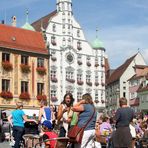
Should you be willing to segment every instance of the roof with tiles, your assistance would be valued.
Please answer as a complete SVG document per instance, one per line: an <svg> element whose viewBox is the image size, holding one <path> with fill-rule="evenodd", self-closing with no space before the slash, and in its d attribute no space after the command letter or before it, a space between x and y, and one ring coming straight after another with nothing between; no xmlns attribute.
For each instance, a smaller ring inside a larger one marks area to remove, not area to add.
<svg viewBox="0 0 148 148"><path fill-rule="evenodd" d="M113 82L118 81L122 75L129 65L133 60L137 54L135 54L135 55L125 61L125 63L123 64L114 71L111 75L107 81L107 84L109 84Z"/></svg>
<svg viewBox="0 0 148 148"><path fill-rule="evenodd" d="M19 50L28 52L44 54L48 54L48 51L46 47L45 48L45 43L43 37L41 33L24 29L14 27L2 24L0 24L0 47L6 48L10 48L15 50Z"/></svg>
<svg viewBox="0 0 148 148"><path fill-rule="evenodd" d="M47 15L39 19L31 24L35 29L37 31L41 32L42 31L41 28L46 29L48 25L49 19L51 18L57 14L57 10L54 11Z"/></svg>

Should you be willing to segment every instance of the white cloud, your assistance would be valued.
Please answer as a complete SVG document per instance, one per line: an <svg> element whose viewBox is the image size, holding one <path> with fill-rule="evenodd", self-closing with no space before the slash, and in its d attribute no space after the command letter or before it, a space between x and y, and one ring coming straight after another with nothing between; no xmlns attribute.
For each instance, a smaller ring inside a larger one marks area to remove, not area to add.
<svg viewBox="0 0 148 148"><path fill-rule="evenodd" d="M147 41L148 33L148 26L136 26L130 25L128 26L116 26L109 28L105 28L105 30L100 30L99 35L100 40L103 41L104 45L105 48L109 58L110 66L113 68L120 66L124 61L138 52L138 48L146 61L148 62L148 45ZM89 39L90 40L92 41L95 37L94 38L95 31L94 31L88 30L90 31L86 31L86 33Z"/></svg>

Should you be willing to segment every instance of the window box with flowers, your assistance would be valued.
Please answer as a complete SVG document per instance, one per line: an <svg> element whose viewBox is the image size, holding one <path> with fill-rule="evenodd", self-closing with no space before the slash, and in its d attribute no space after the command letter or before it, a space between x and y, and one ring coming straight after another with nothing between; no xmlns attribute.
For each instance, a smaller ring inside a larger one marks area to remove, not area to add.
<svg viewBox="0 0 148 148"><path fill-rule="evenodd" d="M47 96L45 95L40 95L42 94L38 95L37 94L37 98L36 96L37 100L41 101L42 100L47 100Z"/></svg>
<svg viewBox="0 0 148 148"><path fill-rule="evenodd" d="M52 36L51 39L51 44L54 46L56 46L56 43L55 36Z"/></svg>
<svg viewBox="0 0 148 148"><path fill-rule="evenodd" d="M22 92L19 97L20 99L29 100L30 98L30 94L27 92Z"/></svg>
<svg viewBox="0 0 148 148"><path fill-rule="evenodd" d="M56 57L52 56L51 59L52 61L56 61L58 59Z"/></svg>
<svg viewBox="0 0 148 148"><path fill-rule="evenodd" d="M75 83L75 80L74 79L70 79L66 78L66 82L67 81L71 83Z"/></svg>
<svg viewBox="0 0 148 148"><path fill-rule="evenodd" d="M100 65L97 63L95 63L95 67L98 67Z"/></svg>
<svg viewBox="0 0 148 148"><path fill-rule="evenodd" d="M2 64L3 69L7 71L11 71L13 68L12 64L8 61L3 61Z"/></svg>
<svg viewBox="0 0 148 148"><path fill-rule="evenodd" d="M78 65L82 65L82 61L78 60L77 64L78 62Z"/></svg>
<svg viewBox="0 0 148 148"><path fill-rule="evenodd" d="M78 50L82 50L82 47L78 45L77 48Z"/></svg>
<svg viewBox="0 0 148 148"><path fill-rule="evenodd" d="M2 91L0 94L1 97L6 99L10 99L13 98L13 94L9 91Z"/></svg>
<svg viewBox="0 0 148 148"><path fill-rule="evenodd" d="M38 74L43 75L47 74L46 73L46 68L44 67L37 67L36 69L38 73Z"/></svg>
<svg viewBox="0 0 148 148"><path fill-rule="evenodd" d="M91 64L88 60L87 65L89 68L91 65Z"/></svg>
<svg viewBox="0 0 148 148"><path fill-rule="evenodd" d="M99 82L95 82L95 86L99 86Z"/></svg>
<svg viewBox="0 0 148 148"><path fill-rule="evenodd" d="M103 67L105 67L105 65L103 64L100 65Z"/></svg>
<svg viewBox="0 0 148 148"><path fill-rule="evenodd" d="M56 77L51 77L51 81L55 83L58 81Z"/></svg>
<svg viewBox="0 0 148 148"><path fill-rule="evenodd" d="M99 103L99 100L95 99L94 101L96 104Z"/></svg>
<svg viewBox="0 0 148 148"><path fill-rule="evenodd" d="M77 84L79 85L83 85L83 81L79 80L77 80Z"/></svg>
<svg viewBox="0 0 148 148"><path fill-rule="evenodd" d="M20 67L22 72L25 73L29 73L30 71L30 66L25 64L21 64Z"/></svg>
<svg viewBox="0 0 148 148"><path fill-rule="evenodd" d="M85 83L89 86L92 86L92 82L87 82Z"/></svg>
<svg viewBox="0 0 148 148"><path fill-rule="evenodd" d="M101 100L102 104L104 104L106 102L103 100Z"/></svg>
<svg viewBox="0 0 148 148"><path fill-rule="evenodd" d="M52 102L57 102L58 100L56 96L52 96L51 99Z"/></svg>

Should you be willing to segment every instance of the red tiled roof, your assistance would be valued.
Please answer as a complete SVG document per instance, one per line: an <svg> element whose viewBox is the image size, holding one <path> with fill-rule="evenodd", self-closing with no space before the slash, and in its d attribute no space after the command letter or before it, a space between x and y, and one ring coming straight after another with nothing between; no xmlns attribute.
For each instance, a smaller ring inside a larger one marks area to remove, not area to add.
<svg viewBox="0 0 148 148"><path fill-rule="evenodd" d="M148 86L142 87L143 86L139 87L138 91L136 92L141 92L148 91Z"/></svg>
<svg viewBox="0 0 148 148"><path fill-rule="evenodd" d="M17 50L25 51L30 52L44 54L48 54L48 50L45 47L45 43L42 34L38 32L27 30L10 26L2 24L0 24L0 47L9 48Z"/></svg>
<svg viewBox="0 0 148 148"><path fill-rule="evenodd" d="M125 63L116 69L111 75L107 81L107 84L109 84L113 82L120 80L119 79L122 75L129 65L133 60L137 54L133 56L125 61Z"/></svg>
<svg viewBox="0 0 148 148"><path fill-rule="evenodd" d="M39 19L31 24L35 29L35 30L40 32L41 30L41 28L42 26L45 30L47 28L49 19L53 17L53 16L57 14L57 11L56 10L47 15Z"/></svg>

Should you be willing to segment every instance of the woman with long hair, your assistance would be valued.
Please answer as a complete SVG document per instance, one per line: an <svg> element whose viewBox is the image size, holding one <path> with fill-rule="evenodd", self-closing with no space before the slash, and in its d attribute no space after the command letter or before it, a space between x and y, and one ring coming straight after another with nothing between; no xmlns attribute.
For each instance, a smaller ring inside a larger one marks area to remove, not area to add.
<svg viewBox="0 0 148 148"><path fill-rule="evenodd" d="M60 105L59 104L58 112L57 116L58 122L60 125L60 130L59 137L65 137L67 134L70 122L71 122L72 112L71 108L73 104L74 101L73 96L71 93L67 93L66 95L65 93L64 99Z"/></svg>
<svg viewBox="0 0 148 148"><path fill-rule="evenodd" d="M87 123L86 129L85 127L84 131L81 144L76 144L75 147L78 148L92 148L94 146L93 139L95 135L95 130L96 118L97 114L95 110L92 98L90 94L88 93L87 93L82 96L82 100L80 101L72 107L72 109L74 112L78 112L79 114L78 121L77 125L79 125L77 126L81 128L84 127ZM91 120L88 124L88 122L91 118Z"/></svg>

